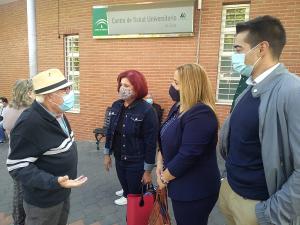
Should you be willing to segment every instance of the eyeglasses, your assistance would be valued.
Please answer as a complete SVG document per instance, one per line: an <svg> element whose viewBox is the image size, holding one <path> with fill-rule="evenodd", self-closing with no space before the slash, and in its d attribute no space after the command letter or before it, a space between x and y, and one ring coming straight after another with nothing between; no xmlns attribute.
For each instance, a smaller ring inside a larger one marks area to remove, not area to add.
<svg viewBox="0 0 300 225"><path fill-rule="evenodd" d="M72 86L67 87L59 90L65 92L67 94L69 94L72 88L71 87Z"/></svg>

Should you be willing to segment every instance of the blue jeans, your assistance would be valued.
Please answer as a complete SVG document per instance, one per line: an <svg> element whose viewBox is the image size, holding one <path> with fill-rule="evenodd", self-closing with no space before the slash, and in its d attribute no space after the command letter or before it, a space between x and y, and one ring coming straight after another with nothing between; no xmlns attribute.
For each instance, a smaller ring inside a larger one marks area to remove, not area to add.
<svg viewBox="0 0 300 225"><path fill-rule="evenodd" d="M3 127L3 124L0 124L0 142L3 142L5 139L5 135Z"/></svg>
<svg viewBox="0 0 300 225"><path fill-rule="evenodd" d="M119 180L124 192L123 196L125 197L129 194L136 194L141 193L141 182L144 172L144 163L143 161L139 162L130 162L116 159L115 161L117 174Z"/></svg>

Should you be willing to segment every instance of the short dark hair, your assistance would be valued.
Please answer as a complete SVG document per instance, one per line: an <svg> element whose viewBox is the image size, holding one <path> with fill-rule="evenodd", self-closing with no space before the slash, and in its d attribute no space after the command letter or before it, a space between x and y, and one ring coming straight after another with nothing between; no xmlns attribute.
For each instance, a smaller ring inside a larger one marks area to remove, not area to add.
<svg viewBox="0 0 300 225"><path fill-rule="evenodd" d="M248 36L247 34L246 42L250 44L252 48L258 44L263 41L268 41L274 58L279 59L283 49L286 43L286 33L284 28L280 20L274 17L267 15L261 16L245 22L238 23L236 26L236 33L244 32L245 31L249 31Z"/></svg>
<svg viewBox="0 0 300 225"><path fill-rule="evenodd" d="M0 97L0 99L1 99L3 103L8 103L8 99L5 97Z"/></svg>
<svg viewBox="0 0 300 225"><path fill-rule="evenodd" d="M119 75L117 79L118 85L118 92L119 90L121 85L121 81L123 78L127 78L132 85L136 94L136 99L141 99L145 97L148 93L148 89L146 80L143 74L140 72L136 70L128 70L119 74Z"/></svg>

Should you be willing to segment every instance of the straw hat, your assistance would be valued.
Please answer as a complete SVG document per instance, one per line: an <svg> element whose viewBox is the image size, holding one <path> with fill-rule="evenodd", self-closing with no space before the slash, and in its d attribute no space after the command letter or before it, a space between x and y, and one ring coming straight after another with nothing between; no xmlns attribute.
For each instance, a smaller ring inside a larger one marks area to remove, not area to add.
<svg viewBox="0 0 300 225"><path fill-rule="evenodd" d="M68 81L59 69L50 69L39 73L35 76L32 79L35 94L46 94L51 93L64 88L72 85L74 83Z"/></svg>

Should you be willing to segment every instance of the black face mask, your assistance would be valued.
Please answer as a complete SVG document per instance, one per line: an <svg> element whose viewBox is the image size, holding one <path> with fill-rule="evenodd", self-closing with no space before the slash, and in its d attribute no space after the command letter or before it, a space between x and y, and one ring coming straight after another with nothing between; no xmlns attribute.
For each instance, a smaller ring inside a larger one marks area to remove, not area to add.
<svg viewBox="0 0 300 225"><path fill-rule="evenodd" d="M169 94L173 101L178 102L180 101L180 96L179 91L174 88L173 85L170 85L169 92Z"/></svg>

